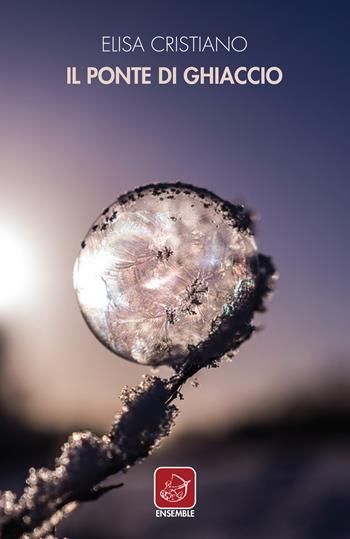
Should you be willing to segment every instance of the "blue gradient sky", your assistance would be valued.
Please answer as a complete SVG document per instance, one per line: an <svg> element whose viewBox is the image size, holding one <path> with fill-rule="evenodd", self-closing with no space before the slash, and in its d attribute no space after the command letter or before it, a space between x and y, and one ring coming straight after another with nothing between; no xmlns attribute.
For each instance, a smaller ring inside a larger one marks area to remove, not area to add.
<svg viewBox="0 0 350 539"><path fill-rule="evenodd" d="M327 369L342 369L345 376L350 374L349 363L335 361L349 354L349 220L348 127L347 14L346 2L180 2L110 2L12 2L2 6L0 25L1 104L0 143L0 223L30 250L31 296L2 313L2 322L9 334L11 362L7 373L11 381L19 380L26 397L26 413L39 422L105 424L109 420L118 392L125 383L136 383L144 369L116 358L95 340L79 315L71 283L72 266L82 237L98 213L122 192L137 185L156 180L179 180L203 186L230 200L240 199L259 212L258 241L261 250L274 256L281 278L269 311L260 321L266 329L244 346L236 363L200 375L200 389L187 389L180 424L204 426L221 415L239 420L247 414L277 407L282 399L304 386L311 387ZM284 71L284 82L278 86L209 86L69 87L64 84L66 65L95 65L280 65ZM101 54L100 35L119 35L139 35L146 40L156 34L245 35L249 47L244 54Z"/></svg>

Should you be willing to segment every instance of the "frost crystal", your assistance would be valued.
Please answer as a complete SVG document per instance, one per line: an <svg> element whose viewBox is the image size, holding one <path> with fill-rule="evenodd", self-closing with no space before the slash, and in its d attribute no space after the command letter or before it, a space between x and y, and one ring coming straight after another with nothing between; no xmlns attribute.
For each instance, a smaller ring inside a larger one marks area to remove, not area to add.
<svg viewBox="0 0 350 539"><path fill-rule="evenodd" d="M111 350L124 358L149 365L174 364L188 359L190 351L210 341L214 329L218 330L223 319L234 314L255 291L255 277L256 245L249 227L249 217L242 207L233 205L205 190L181 184L156 184L140 188L121 197L101 214L88 232L75 266L74 281L80 307L88 324L96 336Z"/></svg>

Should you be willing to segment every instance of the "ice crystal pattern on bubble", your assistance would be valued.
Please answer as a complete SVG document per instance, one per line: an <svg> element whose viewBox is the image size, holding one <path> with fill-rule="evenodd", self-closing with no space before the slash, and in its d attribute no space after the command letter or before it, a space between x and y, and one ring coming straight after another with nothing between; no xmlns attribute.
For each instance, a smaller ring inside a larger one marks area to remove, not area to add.
<svg viewBox="0 0 350 539"><path fill-rule="evenodd" d="M156 184L140 188L121 197L101 214L93 225L81 245L81 251L75 265L74 282L80 307L88 324L97 337L115 353L127 359L146 364L168 364L187 359L190 350L209 340L216 321L237 307L242 290L253 295L255 284L253 264L257 253L254 238L246 223L241 222L244 215L239 208L204 190L181 184Z"/></svg>

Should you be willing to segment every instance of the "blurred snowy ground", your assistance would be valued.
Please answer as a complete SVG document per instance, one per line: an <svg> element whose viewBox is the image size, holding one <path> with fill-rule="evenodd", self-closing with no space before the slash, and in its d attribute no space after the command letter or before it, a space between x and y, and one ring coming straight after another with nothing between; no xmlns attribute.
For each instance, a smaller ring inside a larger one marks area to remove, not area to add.
<svg viewBox="0 0 350 539"><path fill-rule="evenodd" d="M61 530L71 539L104 539L152 537L218 539L348 539L350 535L350 437L342 434L311 437L291 432L290 437L283 427L276 426L269 434L255 432L246 437L243 433L229 438L218 438L207 443L204 439L188 448L184 441L178 446L159 452L146 462L132 470L125 478L125 486L92 505L87 504L62 526ZM192 465L197 469L198 492L195 518L156 518L153 504L152 479L154 469L159 465Z"/></svg>
<svg viewBox="0 0 350 539"><path fill-rule="evenodd" d="M254 419L239 427L227 425L225 429L212 430L212 434L193 432L167 439L159 450L143 463L134 467L126 474L112 478L111 482L124 481L124 486L108 494L96 502L85 504L60 527L58 536L73 539L131 539L151 537L217 539L348 539L350 535L350 392L347 386L327 380L318 398L300 397L273 417ZM28 465L50 465L64 439L64 434L35 432L17 422L4 412L0 420L0 487L21 491ZM172 466L193 466L198 473L196 518L156 518L153 503L153 472L159 465Z"/></svg>

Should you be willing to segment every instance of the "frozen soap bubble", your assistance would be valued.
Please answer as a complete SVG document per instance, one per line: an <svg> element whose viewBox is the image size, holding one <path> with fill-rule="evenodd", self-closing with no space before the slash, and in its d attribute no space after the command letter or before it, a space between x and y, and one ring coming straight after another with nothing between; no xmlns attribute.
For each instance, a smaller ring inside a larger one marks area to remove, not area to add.
<svg viewBox="0 0 350 539"><path fill-rule="evenodd" d="M257 271L256 267L257 253L255 241L251 231L249 216L242 207L234 205L203 189L178 183L146 185L120 197L97 218L84 239L74 270L74 283L81 311L88 325L99 340L111 350L123 358L147 365L176 364L187 359L194 350L208 350L214 341L221 347L220 332L224 326L223 339L230 333L230 321L255 294ZM222 353L228 352L228 346L223 345Z"/></svg>

